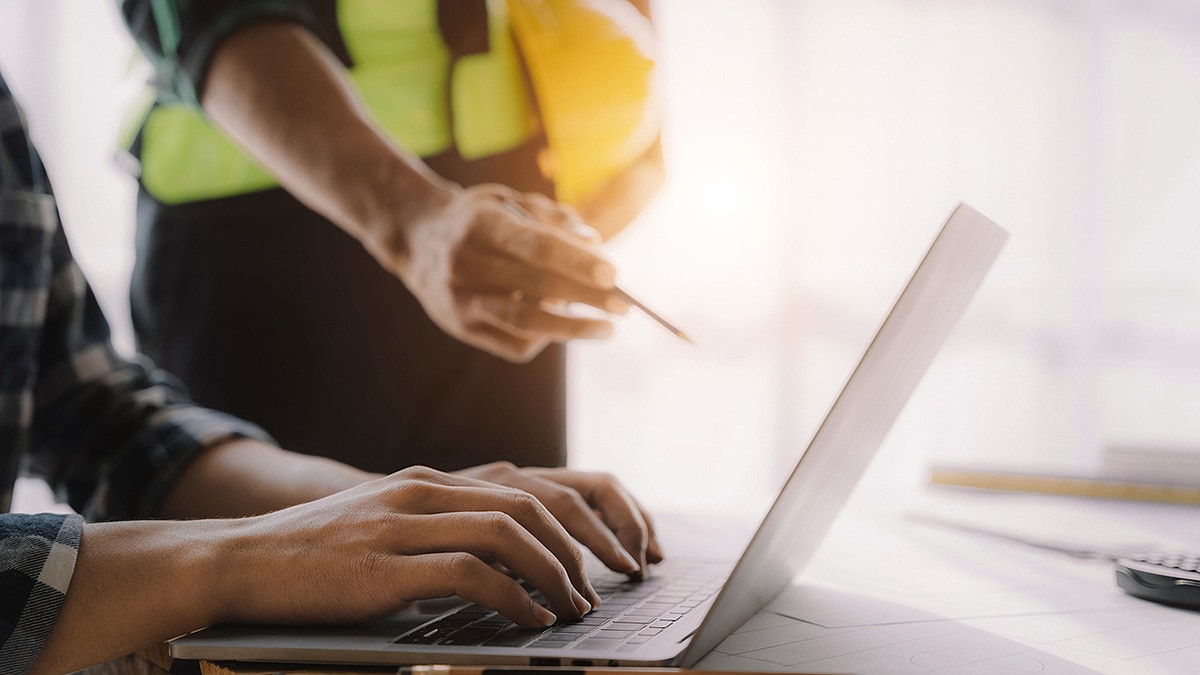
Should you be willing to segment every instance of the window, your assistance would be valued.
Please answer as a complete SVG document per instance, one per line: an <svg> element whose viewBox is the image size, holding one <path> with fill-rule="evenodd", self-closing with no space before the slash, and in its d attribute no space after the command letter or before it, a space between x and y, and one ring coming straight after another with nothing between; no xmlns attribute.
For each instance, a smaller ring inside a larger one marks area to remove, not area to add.
<svg viewBox="0 0 1200 675"><path fill-rule="evenodd" d="M655 6L663 35L670 185L658 204L613 247L626 285L699 340L692 350L639 318L628 319L611 342L575 349L573 450L581 463L615 470L643 493L677 504L719 506L753 502L779 484L824 414L883 314L937 228L957 200L967 201L1009 229L1013 236L972 308L885 443L863 489L908 492L926 481L929 462L1078 473L1105 469L1104 452L1113 446L1176 447L1200 455L1200 208L1200 133L1200 6L1169 0L1088 1L810 0L803 2L662 2Z"/></svg>

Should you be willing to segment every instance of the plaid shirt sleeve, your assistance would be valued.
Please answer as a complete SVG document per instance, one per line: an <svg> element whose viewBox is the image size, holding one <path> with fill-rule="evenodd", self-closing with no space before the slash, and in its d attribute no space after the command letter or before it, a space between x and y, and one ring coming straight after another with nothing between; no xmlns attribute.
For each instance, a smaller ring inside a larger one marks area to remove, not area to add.
<svg viewBox="0 0 1200 675"><path fill-rule="evenodd" d="M0 76L0 491L9 491L18 465L46 479L74 509L95 520L154 517L175 479L195 456L218 442L237 436L270 440L264 431L246 422L190 404L176 381L146 362L121 359L110 346L108 325L72 256L60 223L49 181L27 134L22 114ZM47 639L67 592L82 531L80 516L0 514L0 675L18 675L28 670Z"/></svg>
<svg viewBox="0 0 1200 675"><path fill-rule="evenodd" d="M73 259L61 228L55 228L50 254L52 274L41 335L38 376L34 389L32 432L27 468L46 479L66 502L92 520L121 520L156 516L167 492L183 468L200 451L232 436L271 440L260 428L231 416L195 406L187 400L179 382L146 361L128 361L117 355L110 344L108 326L94 297Z"/></svg>
<svg viewBox="0 0 1200 675"><path fill-rule="evenodd" d="M0 674L14 675L26 672L39 654L62 606L74 568L82 530L83 517L46 514L34 515L7 514L0 517Z"/></svg>

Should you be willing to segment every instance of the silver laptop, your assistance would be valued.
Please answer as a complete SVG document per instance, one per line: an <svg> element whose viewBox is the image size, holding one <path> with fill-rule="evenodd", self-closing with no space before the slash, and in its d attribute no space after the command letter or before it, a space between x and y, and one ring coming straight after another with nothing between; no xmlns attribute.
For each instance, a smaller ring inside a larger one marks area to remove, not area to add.
<svg viewBox="0 0 1200 675"><path fill-rule="evenodd" d="M175 658L272 662L393 665L428 663L519 665L692 666L793 581L816 551L888 431L977 290L1007 237L1007 232L968 206L960 204L947 220L877 332L761 524L736 563L705 560L670 560L656 567L647 580L636 584L621 577L591 577L604 602L581 621L559 624L543 630L524 630L485 608L456 601L427 604L363 626L307 627L222 626L206 629L173 641L169 649Z"/></svg>

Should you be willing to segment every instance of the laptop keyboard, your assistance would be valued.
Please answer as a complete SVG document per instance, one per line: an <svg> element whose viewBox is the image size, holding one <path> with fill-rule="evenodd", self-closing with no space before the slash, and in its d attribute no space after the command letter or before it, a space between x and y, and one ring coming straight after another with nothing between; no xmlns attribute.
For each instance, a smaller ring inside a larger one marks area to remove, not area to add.
<svg viewBox="0 0 1200 675"><path fill-rule="evenodd" d="M592 575L592 582L602 600L598 608L576 621L559 623L544 629L523 629L497 613L479 605L469 605L453 610L399 636L394 642L402 644L459 646L536 647L560 648L571 647L633 650L668 628L717 592L726 578L729 568L727 564L697 562L679 563L656 565L650 578L639 582L606 570ZM544 602L540 592L532 591L534 600Z"/></svg>

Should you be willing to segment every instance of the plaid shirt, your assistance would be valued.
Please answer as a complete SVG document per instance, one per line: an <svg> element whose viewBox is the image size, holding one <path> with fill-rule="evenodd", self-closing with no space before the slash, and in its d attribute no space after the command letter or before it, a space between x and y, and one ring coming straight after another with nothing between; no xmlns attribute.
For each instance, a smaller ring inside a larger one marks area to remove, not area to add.
<svg viewBox="0 0 1200 675"><path fill-rule="evenodd" d="M154 517L176 476L199 451L234 435L270 440L261 429L237 419L191 405L175 382L150 364L123 360L111 349L107 323L73 258L61 227L48 178L29 139L20 111L0 76L0 518L0 675L25 673L40 652L60 611L73 572L84 521L80 516L6 514L16 473L25 471L45 478L75 510L97 520Z"/></svg>

